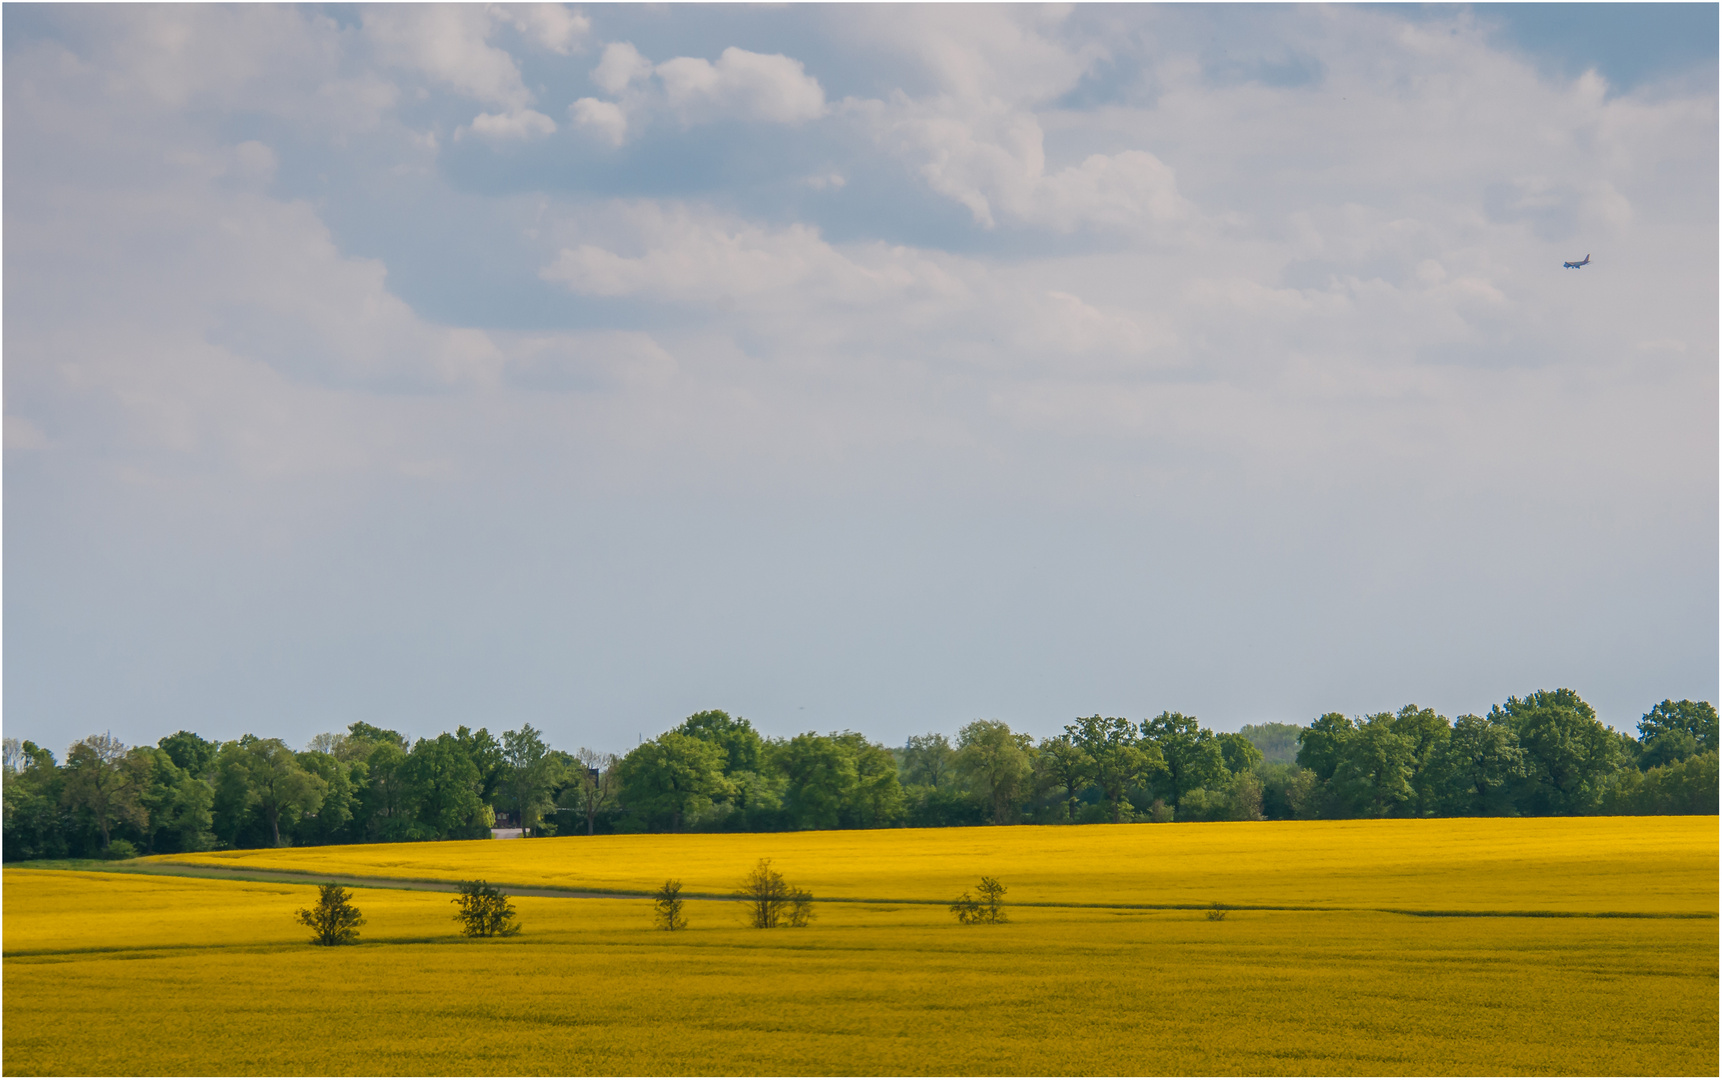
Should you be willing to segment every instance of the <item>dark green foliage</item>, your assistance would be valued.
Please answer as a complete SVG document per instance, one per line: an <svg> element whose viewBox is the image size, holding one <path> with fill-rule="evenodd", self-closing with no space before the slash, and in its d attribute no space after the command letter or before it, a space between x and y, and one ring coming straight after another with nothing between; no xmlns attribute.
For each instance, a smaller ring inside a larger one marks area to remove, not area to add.
<svg viewBox="0 0 1722 1080"><path fill-rule="evenodd" d="M219 751L219 743L203 739L194 733L182 730L159 740L158 747L168 755L174 765L193 777L201 777L207 772Z"/></svg>
<svg viewBox="0 0 1722 1080"><path fill-rule="evenodd" d="M1718 813L1718 753L1705 751L1675 763L1651 768L1641 773L1635 769L1621 769L1614 774L1601 799L1601 812L1609 814L1661 815L1713 815Z"/></svg>
<svg viewBox="0 0 1722 1080"><path fill-rule="evenodd" d="M714 709L697 714L621 759L583 749L578 756L557 751L530 725L494 739L481 727L411 742L394 731L356 722L345 734L318 734L303 753L252 734L220 745L184 730L137 749L97 735L73 745L63 764L35 742L5 739L3 853L7 861L287 845L487 838L497 809L516 813L535 832L731 831L1123 822L1185 822L1432 815L1705 814L1717 812L1716 711L1709 702L1663 700L1643 716L1637 739L1603 726L1579 695L1561 688L1509 699L1483 716L1446 717L1414 705L1357 719L1329 712L1305 728L1265 724L1218 736L1187 716L1169 711L1142 723L1095 714L1036 744L1000 722L976 721L953 741L938 733L916 736L895 751L852 731L761 739L748 721ZM1278 761L1295 742L1295 763Z"/></svg>
<svg viewBox="0 0 1722 1080"><path fill-rule="evenodd" d="M1524 755L1511 726L1501 719L1488 719L1466 714L1454 721L1448 741L1442 749L1437 769L1444 783L1442 810L1447 813L1462 815L1497 815L1507 813L1511 806L1511 787L1524 773Z"/></svg>
<svg viewBox="0 0 1722 1080"><path fill-rule="evenodd" d="M762 764L764 749L763 741L746 718L732 718L724 710L708 710L691 715L674 730L678 733L701 739L723 750L725 756L722 770L727 776L742 772L759 773Z"/></svg>
<svg viewBox="0 0 1722 1080"><path fill-rule="evenodd" d="M951 785L954 781L955 768L954 759L955 752L945 735L937 733L908 737L902 758L901 777L903 785L922 785L932 788Z"/></svg>
<svg viewBox="0 0 1722 1080"><path fill-rule="evenodd" d="M1344 747L1357 730L1351 718L1339 713L1330 712L1318 717L1298 736L1298 749L1295 759L1296 764L1314 774L1317 781L1325 784L1332 779L1340 763Z"/></svg>
<svg viewBox="0 0 1722 1080"><path fill-rule="evenodd" d="M744 903L744 911L749 925L755 928L804 927L813 919L812 896L809 892L790 886L779 872L771 868L771 859L761 859L737 886L733 894Z"/></svg>
<svg viewBox="0 0 1722 1080"><path fill-rule="evenodd" d="M1110 810L1111 820L1117 824L1133 809L1126 798L1126 792L1143 779L1163 774L1167 768L1159 746L1142 746L1137 739L1135 725L1123 718L1101 716L1097 714L1066 726L1065 737L1082 749L1092 763L1092 781L1101 791Z"/></svg>
<svg viewBox="0 0 1722 1080"><path fill-rule="evenodd" d="M1164 761L1164 782L1156 787L1156 794L1163 794L1168 803L1178 807L1186 793L1198 789L1210 789L1222 785L1229 775L1219 741L1212 731L1201 727L1196 718L1173 712L1165 712L1143 723L1141 727L1143 743L1158 749Z"/></svg>
<svg viewBox="0 0 1722 1080"><path fill-rule="evenodd" d="M959 775L965 780L970 791L990 807L993 823L1001 825L1017 822L1019 806L1031 795L1033 775L1033 741L1028 735L1012 733L1008 725L998 721L977 720L961 729L954 761Z"/></svg>
<svg viewBox="0 0 1722 1080"><path fill-rule="evenodd" d="M297 911L297 921L312 930L312 945L331 946L357 944L358 928L366 922L359 910L350 904L351 894L338 884L321 884L318 902L314 907Z"/></svg>
<svg viewBox="0 0 1722 1080"><path fill-rule="evenodd" d="M1718 718L1716 708L1707 702L1678 701L1664 700L1645 715L1638 727L1641 750L1636 756L1640 769L1648 769L1681 761L1707 751L1713 753L1718 750Z"/></svg>
<svg viewBox="0 0 1722 1080"><path fill-rule="evenodd" d="M968 925L1004 923L1010 921L1003 909L1002 899L1008 888L999 883L995 878L982 876L973 896L966 890L949 908L961 924Z"/></svg>
<svg viewBox="0 0 1722 1080"><path fill-rule="evenodd" d="M502 890L482 880L459 883L454 901L458 909L454 919L461 923L461 932L467 937L503 937L517 935L521 929L515 918L516 910Z"/></svg>
<svg viewBox="0 0 1722 1080"><path fill-rule="evenodd" d="M679 831L684 821L711 806L714 799L726 795L731 789L721 770L727 759L722 748L699 738L671 731L637 747L623 758L617 767L623 801L653 824L667 824L671 831Z"/></svg>
<svg viewBox="0 0 1722 1080"><path fill-rule="evenodd" d="M1511 696L1504 705L1493 707L1488 718L1511 726L1525 755L1525 775L1514 800L1521 812L1536 814L1570 814L1591 811L1600 795L1603 783L1619 762L1620 745L1612 732L1596 720L1593 709L1569 689L1538 691L1522 699Z"/></svg>
<svg viewBox="0 0 1722 1080"><path fill-rule="evenodd" d="M680 895L682 885L680 881L671 879L665 882L663 886L653 893L654 909L654 925L660 930L673 931L685 929L687 922L683 912L684 902Z"/></svg>
<svg viewBox="0 0 1722 1080"><path fill-rule="evenodd" d="M1229 773L1240 773L1250 769L1264 761L1264 755L1249 738L1240 733L1221 733L1216 736L1224 766Z"/></svg>

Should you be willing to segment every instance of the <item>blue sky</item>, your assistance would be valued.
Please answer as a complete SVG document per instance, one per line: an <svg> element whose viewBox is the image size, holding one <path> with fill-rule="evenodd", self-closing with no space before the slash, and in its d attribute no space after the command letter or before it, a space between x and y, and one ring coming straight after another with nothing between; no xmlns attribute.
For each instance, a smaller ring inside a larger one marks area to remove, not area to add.
<svg viewBox="0 0 1722 1080"><path fill-rule="evenodd" d="M619 750L701 708L727 707L774 734L851 727L890 742L986 716L1044 735L1079 715L1190 712L1216 728L1423 704L1455 716L1542 687L1573 686L1623 730L1659 699L1717 696L1717 9L1715 5L888 7L7 7L5 18L5 730L58 747L97 729L142 742L185 726L211 737L278 733L297 743L361 719L425 736L461 724L546 729L555 745Z"/></svg>

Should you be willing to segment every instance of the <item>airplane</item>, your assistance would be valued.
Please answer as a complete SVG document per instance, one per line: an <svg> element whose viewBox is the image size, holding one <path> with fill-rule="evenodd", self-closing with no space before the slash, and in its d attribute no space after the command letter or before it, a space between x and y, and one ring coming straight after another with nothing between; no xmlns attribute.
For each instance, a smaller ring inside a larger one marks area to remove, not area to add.
<svg viewBox="0 0 1722 1080"><path fill-rule="evenodd" d="M1563 263L1563 268L1582 268L1589 263L1591 255L1587 254L1582 261L1568 261Z"/></svg>

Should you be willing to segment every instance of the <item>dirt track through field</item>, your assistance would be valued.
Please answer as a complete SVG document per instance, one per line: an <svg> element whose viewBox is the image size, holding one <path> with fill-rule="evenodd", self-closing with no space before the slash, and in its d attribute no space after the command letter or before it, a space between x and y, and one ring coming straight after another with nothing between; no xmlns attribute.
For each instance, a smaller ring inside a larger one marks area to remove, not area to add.
<svg viewBox="0 0 1722 1080"><path fill-rule="evenodd" d="M1715 912L1661 912L1510 910L1445 910L1380 907L1255 904L1223 905L1200 904L1088 903L1029 901L1012 906L1033 907L1150 910L1204 910L1215 907L1239 911L1369 911L1425 918L1483 918L1717 919ZM91 871L296 884L334 883L350 887L445 892L457 892L458 883L452 881L212 867L204 864L180 864L162 861L127 864L98 864L87 867ZM653 895L646 891L600 891L513 885L505 882L491 882L514 896L579 899L643 899ZM890 904L897 905L947 904L944 900L848 897L818 897L820 903ZM691 899L736 900L731 894L685 892L681 895Z"/></svg>

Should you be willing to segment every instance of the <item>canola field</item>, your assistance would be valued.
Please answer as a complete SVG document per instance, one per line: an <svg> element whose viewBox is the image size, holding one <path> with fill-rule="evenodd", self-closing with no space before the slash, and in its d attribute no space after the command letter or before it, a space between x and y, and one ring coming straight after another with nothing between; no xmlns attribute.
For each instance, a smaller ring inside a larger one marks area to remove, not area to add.
<svg viewBox="0 0 1722 1080"><path fill-rule="evenodd" d="M756 859L769 856L786 877L822 898L947 901L986 873L1007 883L1013 903L1278 906L1449 911L1717 913L1717 818L1614 818L1464 819L1036 827L613 836L257 850L160 857L160 861L216 867L451 881L476 877L522 886L642 893L676 877L690 893L725 894Z"/></svg>
<svg viewBox="0 0 1722 1080"><path fill-rule="evenodd" d="M7 1074L1639 1074L1717 1073L1717 819L1590 821L1383 823L904 831L733 837L637 837L251 852L225 862L288 859L305 869L382 874L384 857L412 863L399 877L458 876L619 888L661 883L665 869L721 893L760 855L821 896L896 891L904 902L822 902L807 929L750 930L728 900L691 900L684 933L651 930L649 900L517 897L522 935L479 942L458 937L447 893L358 887L353 898L369 919L357 948L312 948L291 913L313 901L314 885L9 868L5 871L3 1052ZM961 927L939 903L987 872L1045 904L1012 906L1009 925ZM1203 910L1092 906L1079 874L1114 903L1184 896L1197 903L1304 900L1327 910L1233 910L1217 921ZM1451 831L1423 833L1443 870L1413 871L1404 825L1450 824ZM1568 911L1567 917L1405 915L1371 908ZM1452 852L1467 836L1502 883L1465 870ZM581 852L585 870L557 867L556 852ZM1523 834L1467 832L1480 825L1530 826ZM1258 879L1232 865L1253 851ZM1167 866L1134 866L1145 850ZM1585 917L1588 910L1652 916Z"/></svg>

